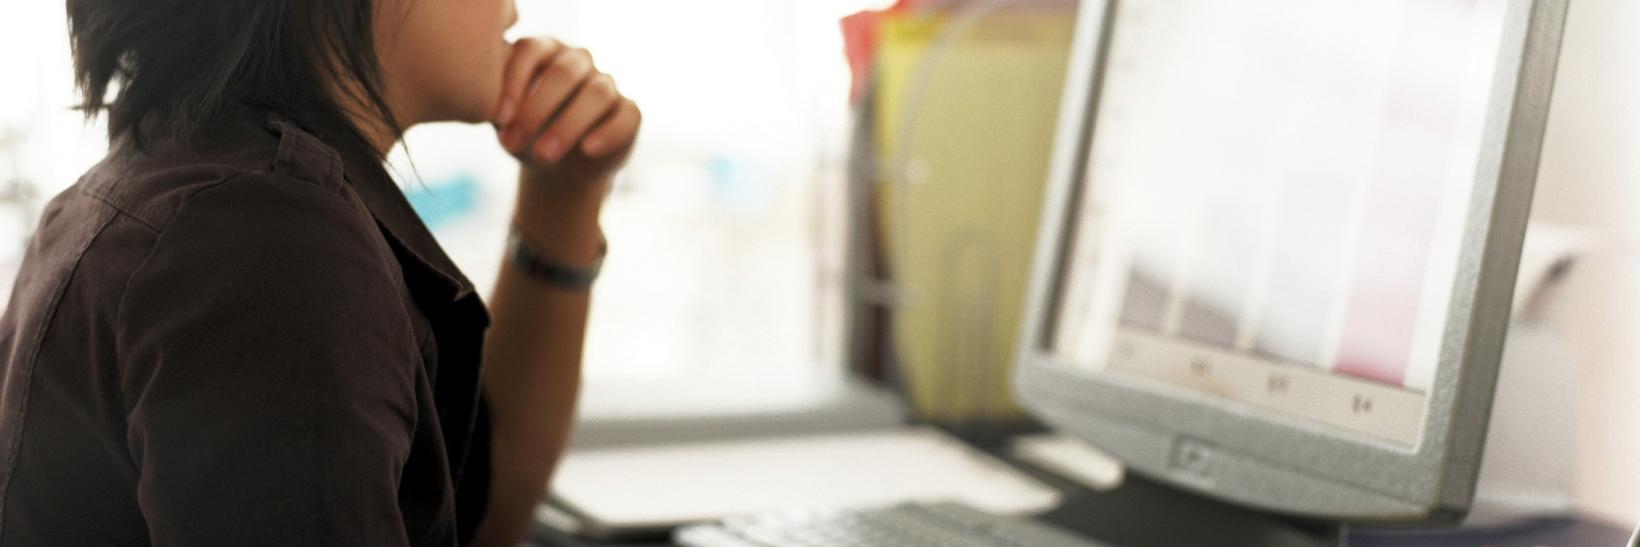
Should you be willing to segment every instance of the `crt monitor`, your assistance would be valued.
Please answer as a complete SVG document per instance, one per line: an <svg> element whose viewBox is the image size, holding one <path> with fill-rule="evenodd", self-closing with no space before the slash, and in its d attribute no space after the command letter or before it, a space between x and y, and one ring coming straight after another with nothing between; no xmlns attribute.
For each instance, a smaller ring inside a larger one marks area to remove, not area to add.
<svg viewBox="0 0 1640 547"><path fill-rule="evenodd" d="M1090 0L1082 2L1015 376L1017 399L1042 420L1120 458L1131 471L1190 492L1270 511L1347 522L1441 523L1461 520L1472 500L1537 165L1566 2L1550 0L1255 0Z"/></svg>

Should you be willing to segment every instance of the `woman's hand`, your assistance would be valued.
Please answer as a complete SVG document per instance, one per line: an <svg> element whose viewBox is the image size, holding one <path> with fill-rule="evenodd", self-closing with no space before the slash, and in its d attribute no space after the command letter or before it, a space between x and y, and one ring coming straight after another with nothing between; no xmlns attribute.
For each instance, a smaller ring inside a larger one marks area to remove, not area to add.
<svg viewBox="0 0 1640 547"><path fill-rule="evenodd" d="M503 147L522 162L524 183L550 187L536 189L548 194L581 194L589 191L601 197L610 180L629 155L641 123L641 113L635 103L621 94L611 77L598 70L587 50L569 47L553 39L522 39L515 43L505 72L503 93L494 121Z"/></svg>
<svg viewBox="0 0 1640 547"><path fill-rule="evenodd" d="M603 201L613 177L629 156L641 122L641 114L634 102L622 95L611 78L597 69L586 50L566 46L552 39L524 39L514 43L505 71L502 95L494 120L502 146L520 161L522 168L512 227L538 250L572 264L591 263L602 256L603 241L599 219Z"/></svg>

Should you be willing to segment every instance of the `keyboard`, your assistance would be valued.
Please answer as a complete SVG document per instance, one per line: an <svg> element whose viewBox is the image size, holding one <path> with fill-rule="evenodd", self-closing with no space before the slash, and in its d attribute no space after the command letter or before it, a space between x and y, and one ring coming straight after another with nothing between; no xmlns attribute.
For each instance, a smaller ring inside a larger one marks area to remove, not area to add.
<svg viewBox="0 0 1640 547"><path fill-rule="evenodd" d="M727 519L718 523L685 527L675 533L674 540L685 547L1107 547L1044 524L1017 517L997 516L957 503L932 503L928 504L909 504L870 510L807 511Z"/></svg>

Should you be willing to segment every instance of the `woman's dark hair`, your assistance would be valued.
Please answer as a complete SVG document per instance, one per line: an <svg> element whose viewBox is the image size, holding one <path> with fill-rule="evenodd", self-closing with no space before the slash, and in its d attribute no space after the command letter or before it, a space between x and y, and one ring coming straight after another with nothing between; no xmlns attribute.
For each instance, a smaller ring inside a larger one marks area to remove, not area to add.
<svg viewBox="0 0 1640 547"><path fill-rule="evenodd" d="M224 115L245 107L280 114L311 130L334 132L350 142L332 144L361 147L377 153L346 112L377 116L393 132L401 129L387 103L381 69L374 46L373 0L67 0L67 10L77 86L84 98L80 107L90 119L106 111L110 139L128 134L139 147L146 138L182 138L193 142ZM108 99L110 88L117 90L114 98Z"/></svg>

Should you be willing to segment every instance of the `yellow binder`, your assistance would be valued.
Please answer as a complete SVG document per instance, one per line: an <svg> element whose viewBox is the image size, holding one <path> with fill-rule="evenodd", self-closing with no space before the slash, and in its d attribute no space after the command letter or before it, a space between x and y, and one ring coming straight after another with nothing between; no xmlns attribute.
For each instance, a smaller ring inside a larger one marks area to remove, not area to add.
<svg viewBox="0 0 1640 547"><path fill-rule="evenodd" d="M1015 8L966 19L960 14L905 13L888 17L881 30L877 62L876 109L882 246L892 278L902 290L893 328L901 365L916 411L924 418L944 422L1005 417L1018 413L1009 398L1008 381L1050 156L1074 15L1070 8Z"/></svg>

